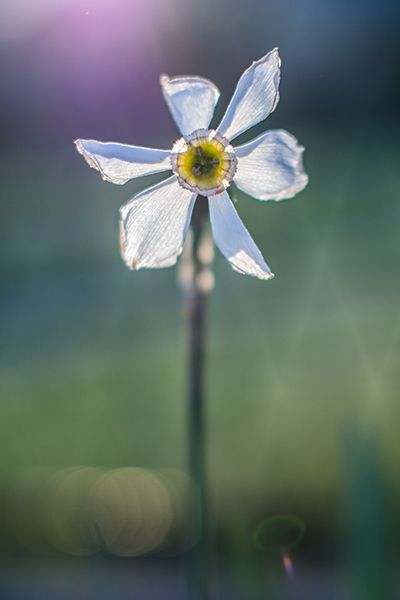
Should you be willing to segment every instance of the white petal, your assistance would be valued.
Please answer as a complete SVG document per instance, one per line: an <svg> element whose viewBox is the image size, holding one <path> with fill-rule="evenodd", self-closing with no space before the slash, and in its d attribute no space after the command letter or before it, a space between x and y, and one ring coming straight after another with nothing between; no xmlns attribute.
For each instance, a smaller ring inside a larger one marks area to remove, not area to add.
<svg viewBox="0 0 400 600"><path fill-rule="evenodd" d="M182 250L190 222L196 195L180 187L175 175L166 180L138 194L120 209L121 218L120 225L120 231L121 253L128 267L132 269L168 267L174 264Z"/></svg>
<svg viewBox="0 0 400 600"><path fill-rule="evenodd" d="M241 76L229 105L218 129L220 133L230 141L248 129L264 119L274 110L279 100L280 60L277 49L275 49L259 60L255 62Z"/></svg>
<svg viewBox="0 0 400 600"><path fill-rule="evenodd" d="M263 279L268 279L274 276L266 264L261 254L241 220L232 203L226 191L209 198L209 207L211 226L215 243L231 264L234 269L242 273L254 276Z"/></svg>
<svg viewBox="0 0 400 600"><path fill-rule="evenodd" d="M170 78L166 75L161 75L160 81L164 98L175 122L179 130L183 136L188 135L198 129L207 129L212 118L215 106L218 101L220 93L217 87L210 81L204 78L198 77L182 77Z"/></svg>
<svg viewBox="0 0 400 600"><path fill-rule="evenodd" d="M110 142L105 143L92 140L82 140L80 139L75 141L77 149L84 157L91 167L96 169L100 172L103 179L116 184L124 184L130 179L171 169L169 159L170 151L141 147L127 145Z"/></svg>
<svg viewBox="0 0 400 600"><path fill-rule="evenodd" d="M295 137L282 130L271 130L249 143L235 148L235 152L238 159L237 171L234 180L236 185L244 192L260 200L280 200L293 197L307 185L308 177L304 170L302 159L303 147L299 145Z"/></svg>

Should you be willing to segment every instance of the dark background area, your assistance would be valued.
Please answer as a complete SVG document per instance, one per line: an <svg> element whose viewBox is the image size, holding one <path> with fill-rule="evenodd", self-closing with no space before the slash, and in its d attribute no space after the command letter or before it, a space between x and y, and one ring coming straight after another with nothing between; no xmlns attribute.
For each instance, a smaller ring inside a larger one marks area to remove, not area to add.
<svg viewBox="0 0 400 600"><path fill-rule="evenodd" d="M186 462L185 335L176 268L131 273L121 261L118 248L118 208L141 189L160 179L155 175L120 186L104 183L75 150L73 140L87 138L169 149L179 135L161 95L159 75L197 74L211 79L222 92L212 125L217 126L241 74L250 64L277 46L282 60L281 100L272 116L233 142L246 142L268 128L286 128L305 146L304 163L311 182L302 194L284 203L260 203L231 188L240 215L276 276L266 283L236 274L217 251L215 259L216 284L210 301L210 346L207 364L208 457L215 556L215 588L228 598L398 598L399 470L399 354L400 332L399 297L400 154L399 131L400 4L394 1L288 0L186 0L3 0L0 34L1 217L0 222L0 598L151 598L184 596L184 470ZM302 518L307 534L291 553L297 579L290 591L279 555L261 555L251 543L251 533L258 522L280 512ZM152 543L145 538L134 559L117 534L103 554L88 510L110 512L108 535L130 521L127 506L140 503L143 523L160 523ZM123 495L115 482L127 473L131 479ZM104 487L108 501L98 500ZM155 496L166 501L153 506Z"/></svg>

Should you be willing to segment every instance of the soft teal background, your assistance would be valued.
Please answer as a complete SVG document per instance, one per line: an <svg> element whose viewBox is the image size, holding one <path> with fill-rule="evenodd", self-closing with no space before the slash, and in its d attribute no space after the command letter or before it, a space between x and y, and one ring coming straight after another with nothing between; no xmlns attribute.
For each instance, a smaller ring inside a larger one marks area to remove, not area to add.
<svg viewBox="0 0 400 600"><path fill-rule="evenodd" d="M216 553L239 597L262 597L266 578L285 579L277 557L260 558L249 542L254 525L273 513L292 513L305 520L307 535L293 552L309 599L316 589L331 590L332 598L389 598L396 578L400 455L399 432L400 253L399 88L399 6L393 2L301 2L148 0L38 1L34 7L8 1L0 31L1 113L0 328L1 344L0 389L0 499L3 557L15 557L5 570L4 598L47 597L46 575L41 596L30 596L29 576L23 592L12 580L22 554L30 560L36 551L15 539L8 523L9 490L19 474L37 467L65 468L81 465L111 469L128 466L153 469L184 468L186 459L185 359L186 337L176 268L132 273L124 266L118 252L118 207L158 177L143 179L119 187L103 182L75 151L72 141L79 137L167 148L179 137L159 91L158 74L198 74L212 79L222 90L214 124L218 124L242 70L277 45L282 59L281 101L269 119L235 141L240 144L268 128L287 128L306 148L303 161L311 183L297 198L279 203L260 203L231 187L238 211L276 276L264 283L235 273L217 251L215 261L216 284L210 301L207 370L208 459ZM51 597L77 597L60 585L52 588Z"/></svg>

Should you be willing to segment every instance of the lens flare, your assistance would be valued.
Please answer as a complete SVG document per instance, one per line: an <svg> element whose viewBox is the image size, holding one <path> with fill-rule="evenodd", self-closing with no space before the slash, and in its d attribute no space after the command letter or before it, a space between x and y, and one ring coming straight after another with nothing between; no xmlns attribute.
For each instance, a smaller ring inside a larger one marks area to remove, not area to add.
<svg viewBox="0 0 400 600"><path fill-rule="evenodd" d="M290 556L287 552L283 552L282 554L283 564L284 566L289 579L294 579L294 571L292 563Z"/></svg>

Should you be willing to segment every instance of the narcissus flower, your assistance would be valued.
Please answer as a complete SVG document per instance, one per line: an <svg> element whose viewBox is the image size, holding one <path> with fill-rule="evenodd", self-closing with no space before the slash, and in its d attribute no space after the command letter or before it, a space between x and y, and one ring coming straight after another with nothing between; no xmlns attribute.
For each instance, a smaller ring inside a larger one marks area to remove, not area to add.
<svg viewBox="0 0 400 600"><path fill-rule="evenodd" d="M236 271L269 280L273 275L240 218L226 190L232 181L245 193L259 200L280 200L293 197L306 186L308 179L302 164L303 149L292 135L282 130L270 130L249 143L233 148L230 141L267 117L275 108L279 99L280 59L276 48L258 61L243 73L219 127L215 130L208 128L220 94L216 86L207 79L195 76L170 78L164 74L160 79L163 95L182 137L177 140L170 151L113 143L104 143L92 140L76 140L76 147L92 168L99 170L103 179L118 184L123 184L133 178L172 169L173 175L160 183L139 193L120 209L120 235L122 256L130 269L167 267L173 265L182 251L197 195L208 196L210 222L215 243Z"/></svg>

